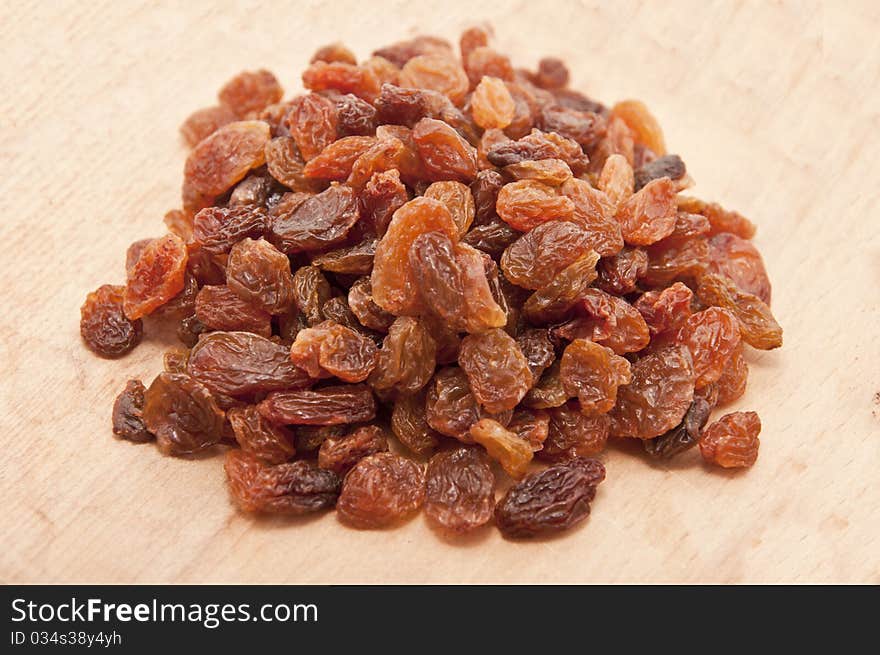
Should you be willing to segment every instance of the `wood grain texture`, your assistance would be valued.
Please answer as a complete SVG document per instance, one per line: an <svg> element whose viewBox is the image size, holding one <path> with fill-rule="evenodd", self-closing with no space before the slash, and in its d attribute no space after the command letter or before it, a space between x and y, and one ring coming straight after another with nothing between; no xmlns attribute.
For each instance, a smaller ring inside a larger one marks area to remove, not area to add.
<svg viewBox="0 0 880 655"><path fill-rule="evenodd" d="M426 28L453 39L483 4L465 0L436 3L391 0L278 3L2 2L0 32L4 64L0 69L0 277L3 305L0 315L2 486L0 582L869 582L880 583L880 395L880 248L876 157L880 146L880 6L875 2L527 2L491 3L511 13L493 19L499 47L515 54L517 64L532 66L543 53L571 61L574 86L607 101L639 96L662 121L671 150L681 154L698 184L694 193L740 210L759 224L757 240L774 283L774 309L786 332L782 351L748 355L753 370L747 395L737 406L758 410L764 425L759 463L746 474L722 474L700 466L696 453L671 466L650 466L631 448L613 448L607 457L608 479L599 492L587 525L563 537L536 543L508 543L491 531L458 545L437 539L420 518L393 532L358 532L342 528L332 515L297 522L249 519L236 514L228 500L219 457L190 461L161 457L154 448L113 441L108 419L113 398L130 375L152 379L170 336L153 334L129 357L114 363L90 356L78 338L79 309L87 290L123 279L124 248L135 239L160 234L164 212L177 205L185 150L176 128L193 109L210 104L219 85L242 68L268 67L294 92L299 74L316 46L341 39L359 54Z"/></svg>

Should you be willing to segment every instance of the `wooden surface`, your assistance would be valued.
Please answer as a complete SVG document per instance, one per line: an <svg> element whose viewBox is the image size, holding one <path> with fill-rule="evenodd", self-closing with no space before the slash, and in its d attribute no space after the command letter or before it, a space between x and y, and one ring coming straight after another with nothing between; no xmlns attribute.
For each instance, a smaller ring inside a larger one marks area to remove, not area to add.
<svg viewBox="0 0 880 655"><path fill-rule="evenodd" d="M562 537L534 543L508 543L491 530L458 544L439 540L419 517L396 531L359 533L342 527L332 514L300 522L247 519L232 510L218 457L190 461L161 457L154 448L115 441L108 426L112 399L130 375L150 379L161 367L160 351L172 340L151 333L140 348L120 362L97 359L82 346L78 334L79 307L87 291L102 283L123 281L124 248L133 240L161 233L163 212L176 206L185 151L176 128L192 110L212 103L217 87L242 68L269 67L292 92L313 49L340 39L364 56L374 47L426 29L455 39L479 2L399 2L311 2L253 4L90 2L1 3L0 32L4 64L0 69L0 281L3 301L0 317L2 484L0 582L780 582L880 582L880 347L880 250L877 179L880 6L875 2L528 2L490 3L511 13L493 19L500 45L526 66L543 54L560 55L572 63L574 86L609 102L628 97L643 98L663 124L671 151L682 154L697 185L694 193L738 209L760 225L757 240L774 283L774 309L786 332L782 351L749 355L752 371L748 394L737 406L758 410L764 425L759 463L745 474L704 469L696 453L671 466L651 466L632 448L613 448L606 457L608 473L586 525Z"/></svg>

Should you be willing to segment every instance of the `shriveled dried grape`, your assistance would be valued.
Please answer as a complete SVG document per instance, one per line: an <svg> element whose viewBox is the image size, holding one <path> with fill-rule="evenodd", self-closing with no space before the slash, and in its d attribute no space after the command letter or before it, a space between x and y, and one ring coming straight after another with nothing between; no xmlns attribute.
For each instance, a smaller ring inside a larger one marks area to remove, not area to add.
<svg viewBox="0 0 880 655"><path fill-rule="evenodd" d="M221 127L200 142L191 152L186 161L184 172L184 205L190 204L186 200L194 194L205 197L214 197L223 194L246 175L249 170L261 166L265 161L265 147L271 137L269 125L262 121L249 120L230 123Z"/></svg>
<svg viewBox="0 0 880 655"><path fill-rule="evenodd" d="M220 409L206 386L187 374L162 372L158 375L144 394L143 421L147 429L156 436L158 446L165 454L178 456L198 453L218 443L223 435L224 412Z"/></svg>
<svg viewBox="0 0 880 655"><path fill-rule="evenodd" d="M242 299L234 292L226 286L203 286L196 297L195 308L195 316L203 325L214 330L251 332L266 337L271 336L271 314Z"/></svg>
<svg viewBox="0 0 880 655"><path fill-rule="evenodd" d="M533 452L541 451L549 433L550 416L546 411L540 410L519 409L514 414L506 428L528 443Z"/></svg>
<svg viewBox="0 0 880 655"><path fill-rule="evenodd" d="M451 180L469 183L473 181L477 174L476 150L450 126L442 121L430 118L423 118L413 127L412 138L415 144L429 180L436 181Z"/></svg>
<svg viewBox="0 0 880 655"><path fill-rule="evenodd" d="M187 248L182 239L170 233L163 237L153 240L144 248L133 267L128 271L126 285L123 298L123 307L125 315L129 320L133 321L150 314L177 295L184 288L186 267L188 256Z"/></svg>
<svg viewBox="0 0 880 655"><path fill-rule="evenodd" d="M745 392L748 379L749 368L744 355L742 344L733 353L719 378L715 384L717 389L717 404L722 405L731 403L740 398Z"/></svg>
<svg viewBox="0 0 880 655"><path fill-rule="evenodd" d="M707 422L712 408L709 402L702 398L695 397L680 424L666 433L653 439L647 439L643 441L645 451L653 457L663 459L670 459L698 444L703 428Z"/></svg>
<svg viewBox="0 0 880 655"><path fill-rule="evenodd" d="M634 175L634 181L635 191L639 190L654 180L666 177L674 181L683 178L686 173L686 168L684 163L679 156L674 154L660 157L646 164L637 170Z"/></svg>
<svg viewBox="0 0 880 655"><path fill-rule="evenodd" d="M224 465L233 499L242 510L248 512L290 515L300 515L331 508L336 504L340 488L340 479L335 473L316 467L314 463L306 461L298 461L273 465L266 464L253 455L241 450L229 450Z"/></svg>
<svg viewBox="0 0 880 655"><path fill-rule="evenodd" d="M406 458L390 453L377 453L360 460L345 478L337 505L338 517L346 524L359 528L381 528L403 520L422 506L425 492L425 477L421 466Z"/></svg>
<svg viewBox="0 0 880 655"><path fill-rule="evenodd" d="M757 459L760 442L758 436L761 430L761 422L756 412L735 412L724 416L704 429L699 441L701 454L706 461L727 468L746 468L752 466Z"/></svg>
<svg viewBox="0 0 880 655"><path fill-rule="evenodd" d="M459 448L454 450L441 452L433 456L428 464L426 474L425 513L429 522L438 527L460 533L468 532L485 524L491 519L495 502L494 493L495 479L490 466L476 448Z"/></svg>
<svg viewBox="0 0 880 655"><path fill-rule="evenodd" d="M607 414L588 415L581 411L577 402L570 401L555 408L546 410L549 416L548 433L542 448L537 454L539 458L553 461L573 456L596 455L604 450L608 439L610 420Z"/></svg>
<svg viewBox="0 0 880 655"><path fill-rule="evenodd" d="M301 330L297 335L290 351L290 358L298 366L307 372L311 378L334 376L346 382L360 382L366 379L376 366L379 357L375 344L371 339L356 331L332 321L325 321L312 327Z"/></svg>
<svg viewBox="0 0 880 655"><path fill-rule="evenodd" d="M560 378L567 395L578 398L582 412L586 414L605 414L615 406L618 386L628 384L630 380L630 366L628 361L618 356L610 349L585 339L576 339L567 346L561 358Z"/></svg>
<svg viewBox="0 0 880 655"><path fill-rule="evenodd" d="M729 311L715 306L689 316L682 329L681 340L691 351L696 379L695 384L696 388L700 388L719 379L741 340L739 327L736 317Z"/></svg>
<svg viewBox="0 0 880 655"><path fill-rule="evenodd" d="M341 243L360 216L357 199L352 189L339 185L334 185L322 192L306 199L291 213L270 215L268 238L280 251L286 254L323 249Z"/></svg>
<svg viewBox="0 0 880 655"><path fill-rule="evenodd" d="M726 278L713 274L705 274L700 277L696 295L704 305L719 307L730 310L739 321L742 339L752 347L764 350L773 349L782 346L782 330L766 303L756 296L739 289L735 283Z"/></svg>
<svg viewBox="0 0 880 655"><path fill-rule="evenodd" d="M293 102L286 120L293 138L303 159L307 162L316 156L337 138L337 125L336 108L332 101L315 93L310 93L296 98Z"/></svg>
<svg viewBox="0 0 880 655"><path fill-rule="evenodd" d="M345 436L338 438L330 437L324 440L319 449L318 456L318 467L333 471L339 476L343 476L362 459L373 454L388 450L387 436L384 429L375 425L370 425L357 428Z"/></svg>
<svg viewBox="0 0 880 655"><path fill-rule="evenodd" d="M668 431L680 423L693 399L695 378L692 359L689 350L684 345L674 345L644 356L631 366L631 383L618 388L617 404L611 411L611 434L620 437L654 438Z"/></svg>
<svg viewBox="0 0 880 655"><path fill-rule="evenodd" d="M502 330L496 328L480 334L471 334L463 339L458 361L468 378L471 389L478 402L490 413L497 413L514 408L532 385L533 379L526 359L515 340Z"/></svg>
<svg viewBox="0 0 880 655"><path fill-rule="evenodd" d="M246 397L283 389L302 389L312 385L313 380L290 360L289 349L266 338L247 332L214 332L202 337L192 350L187 362L187 372L194 378L216 393L236 397Z"/></svg>
<svg viewBox="0 0 880 655"><path fill-rule="evenodd" d="M290 270L290 263L287 257L266 241L245 238L234 246L230 251L226 270L227 286L240 297L270 314L281 314L287 311L294 302L293 277Z"/></svg>
<svg viewBox="0 0 880 655"><path fill-rule="evenodd" d="M227 417L232 427L236 441L243 451L253 455L266 464L280 464L291 460L296 454L293 434L285 428L270 423L260 414L255 406L249 405L242 407L234 407L227 412Z"/></svg>
<svg viewBox="0 0 880 655"><path fill-rule="evenodd" d="M212 255L227 253L237 242L245 238L258 239L263 235L266 228L267 216L265 209L254 205L243 205L232 207L209 207L201 210L196 214L193 224L193 239L203 251Z"/></svg>
<svg viewBox="0 0 880 655"><path fill-rule="evenodd" d="M544 533L565 530L582 521L589 515L590 505L595 496L597 486L605 479L605 468L598 460L581 457L576 457L553 465L542 471L529 475L509 490L495 508L495 522L505 536L513 538L531 537Z"/></svg>
<svg viewBox="0 0 880 655"><path fill-rule="evenodd" d="M665 177L652 181L622 203L617 212L617 218L620 223L624 240L627 244L645 246L658 242L671 234L674 230L677 215L675 199L675 187L670 179Z"/></svg>
<svg viewBox="0 0 880 655"><path fill-rule="evenodd" d="M273 423L289 425L333 425L362 422L372 420L376 413L376 402L368 386L362 385L327 386L316 390L278 391L271 393L258 405L260 413Z"/></svg>
<svg viewBox="0 0 880 655"><path fill-rule="evenodd" d="M137 443L141 443L154 440L154 436L146 427L143 420L144 394L146 390L142 382L136 379L127 380L125 388L117 397L113 405L112 418L113 433L123 439Z"/></svg>
<svg viewBox="0 0 880 655"><path fill-rule="evenodd" d="M491 458L496 459L508 475L516 479L522 478L525 474L529 463L534 455L530 443L515 433L508 430L498 422L492 419L486 418L478 421L470 427L469 434L473 441L483 446Z"/></svg>
<svg viewBox="0 0 880 655"><path fill-rule="evenodd" d="M428 423L426 417L426 392L423 390L414 394L400 397L394 402L391 417L391 427L396 437L404 446L417 455L423 455L432 451L437 446L439 435Z"/></svg>
<svg viewBox="0 0 880 655"><path fill-rule="evenodd" d="M547 221L571 219L574 214L574 205L570 199L548 185L535 180L522 180L508 184L501 188L496 204L498 215L514 229L526 232Z"/></svg>
<svg viewBox="0 0 880 655"><path fill-rule="evenodd" d="M293 275L294 285L294 294L295 302L300 311L305 315L308 325L313 326L324 320L321 308L330 299L332 292L329 283L318 267L313 265L300 267Z"/></svg>
<svg viewBox="0 0 880 655"><path fill-rule="evenodd" d="M375 369L369 381L370 385L382 394L395 393L406 395L415 393L424 387L429 381L434 372L436 357L436 342L423 322L418 319L410 317L399 317L390 326L378 355Z"/></svg>
<svg viewBox="0 0 880 655"><path fill-rule="evenodd" d="M140 343L143 333L142 321L138 318L131 319L124 311L125 286L103 285L88 295L81 309L80 332L84 342L92 351L101 356L111 358L121 356L129 352Z"/></svg>

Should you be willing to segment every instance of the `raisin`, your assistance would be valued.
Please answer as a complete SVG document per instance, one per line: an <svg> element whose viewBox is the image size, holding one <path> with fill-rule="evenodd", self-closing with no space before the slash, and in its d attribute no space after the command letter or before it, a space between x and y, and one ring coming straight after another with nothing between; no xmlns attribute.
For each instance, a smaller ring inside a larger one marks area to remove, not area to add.
<svg viewBox="0 0 880 655"><path fill-rule="evenodd" d="M625 157L619 154L612 154L605 161L598 182L598 187L607 197L616 209L636 191L645 185L636 186L632 167Z"/></svg>
<svg viewBox="0 0 880 655"><path fill-rule="evenodd" d="M264 337L271 337L271 315L250 303L242 299L234 292L226 286L204 286L197 295L195 305L195 317L205 326L214 330L251 332Z"/></svg>
<svg viewBox="0 0 880 655"><path fill-rule="evenodd" d="M365 136L347 136L339 139L329 144L317 155L304 166L302 173L304 177L326 180L344 181L350 176L354 165L358 158L376 143L375 137Z"/></svg>
<svg viewBox="0 0 880 655"><path fill-rule="evenodd" d="M372 102L379 93L380 82L370 67L362 67L341 61L328 62L318 61L311 64L302 74L303 86L312 91L321 91L332 90L342 94L350 93L368 102Z"/></svg>
<svg viewBox="0 0 880 655"><path fill-rule="evenodd" d="M423 504L425 491L425 477L421 466L403 457L390 453L377 453L361 459L345 477L337 505L337 512L341 521L356 528L381 528L399 522L415 512Z"/></svg>
<svg viewBox="0 0 880 655"><path fill-rule="evenodd" d="M412 131L412 137L424 167L428 179L433 181L452 180L468 183L473 181L477 174L476 150L452 128L442 121L430 118L424 118L417 122Z"/></svg>
<svg viewBox="0 0 880 655"><path fill-rule="evenodd" d="M573 456L582 456L598 454L604 450L609 434L610 419L607 414L587 415L581 411L577 402L569 401L557 407L546 410L549 416L548 434L537 456L543 459L554 461Z"/></svg>
<svg viewBox="0 0 880 655"><path fill-rule="evenodd" d="M756 412L736 412L727 415L705 428L699 441L700 451L705 461L727 468L750 468L757 459L760 442L758 436L761 430L761 422Z"/></svg>
<svg viewBox="0 0 880 655"><path fill-rule="evenodd" d="M459 367L446 367L437 371L428 390L425 409L427 421L431 428L444 435L456 438L466 443L472 442L468 433L470 426L480 419L480 409L476 399L472 393L467 375Z"/></svg>
<svg viewBox="0 0 880 655"><path fill-rule="evenodd" d="M515 411L507 428L528 443L533 452L541 451L549 433L550 416L546 411L521 409Z"/></svg>
<svg viewBox="0 0 880 655"><path fill-rule="evenodd" d="M231 109L237 117L245 118L256 114L270 105L282 101L283 91L278 81L271 72L262 69L255 71L244 71L227 82L218 93L218 98L221 104Z"/></svg>
<svg viewBox="0 0 880 655"><path fill-rule="evenodd" d="M147 429L156 436L158 446L163 453L176 456L194 454L205 450L220 442L223 435L224 413L218 406L207 387L187 374L162 372L158 375L144 394L143 421Z"/></svg>
<svg viewBox="0 0 880 655"><path fill-rule="evenodd" d="M561 192L573 202L574 210L571 220L592 236L590 244L593 250L603 257L611 256L619 252L624 246L624 240L619 222L613 218L613 203L604 193L594 188L586 181L574 178L565 182L561 188Z"/></svg>
<svg viewBox="0 0 880 655"><path fill-rule="evenodd" d="M626 295L634 292L637 288L638 281L646 276L648 267L648 257L644 250L637 248L625 248L613 256L601 260L597 268L598 273L597 286L609 294Z"/></svg>
<svg viewBox="0 0 880 655"><path fill-rule="evenodd" d="M551 283L539 289L529 297L523 307L523 313L527 319L538 324L562 320L578 301L597 275L595 268L600 256L595 251L589 251L558 273Z"/></svg>
<svg viewBox="0 0 880 655"><path fill-rule="evenodd" d="M374 254L378 241L375 237L369 236L363 240L351 246L345 246L325 252L312 260L312 264L324 271L354 275L367 275L372 271Z"/></svg>
<svg viewBox="0 0 880 655"><path fill-rule="evenodd" d="M645 450L650 456L661 459L670 459L684 452L698 444L703 428L707 422L712 409L710 403L702 398L695 397L684 418L680 424L664 434L653 439L647 439L643 441Z"/></svg>
<svg viewBox="0 0 880 655"><path fill-rule="evenodd" d="M228 287L244 300L271 314L281 314L286 312L294 302L293 279L288 258L269 243L261 239L256 241L246 237L230 250L226 271Z"/></svg>
<svg viewBox="0 0 880 655"><path fill-rule="evenodd" d="M411 317L399 317L390 326L378 355L377 363L369 381L370 385L380 394L398 393L404 395L415 393L424 387L430 380L434 372L436 357L436 342L422 321Z"/></svg>
<svg viewBox="0 0 880 655"><path fill-rule="evenodd" d="M374 336L370 331L364 328L349 307L347 299L343 296L337 296L330 299L322 305L321 312L326 319L337 323L367 336Z"/></svg>
<svg viewBox="0 0 880 655"><path fill-rule="evenodd" d="M605 479L605 468L598 460L581 457L576 457L553 465L542 471L531 474L509 489L495 509L495 522L505 537L516 538L531 537L541 534L565 530L584 520L590 513L590 504L595 496L597 486Z"/></svg>
<svg viewBox="0 0 880 655"><path fill-rule="evenodd" d="M293 138L289 136L280 136L272 139L266 146L265 154L267 169L272 178L277 182L295 191L302 192L318 191L322 188L323 180L310 178L305 175L306 164Z"/></svg>
<svg viewBox="0 0 880 655"><path fill-rule="evenodd" d="M143 334L142 321L138 318L130 319L124 311L125 286L103 285L93 292L89 293L81 309L80 332L83 340L89 349L101 356L110 358L119 357L129 352L141 342Z"/></svg>
<svg viewBox="0 0 880 655"><path fill-rule="evenodd" d="M614 105L611 111L611 115L622 120L632 131L637 141L649 149L659 157L665 156L666 152L665 142L662 130L658 122L641 101L635 100L625 100Z"/></svg>
<svg viewBox="0 0 880 655"><path fill-rule="evenodd" d="M125 388L117 397L114 403L112 413L112 425L113 433L123 439L137 443L141 443L153 440L155 436L147 430L143 420L144 394L146 389L140 380L133 379L127 381Z"/></svg>
<svg viewBox="0 0 880 655"><path fill-rule="evenodd" d="M552 364L555 358L555 352L546 329L533 328L524 330L515 337L516 343L525 358L533 380L538 380L546 369Z"/></svg>
<svg viewBox="0 0 880 655"><path fill-rule="evenodd" d="M515 230L504 221L497 219L488 223L473 227L462 239L462 243L484 252L493 257L498 257L510 245L520 237L521 233Z"/></svg>
<svg viewBox="0 0 880 655"><path fill-rule="evenodd" d="M187 362L187 372L213 392L234 397L248 397L276 390L289 389L302 389L311 385L313 381L291 361L288 348L260 336L246 332L214 332L202 337L192 350Z"/></svg>
<svg viewBox="0 0 880 655"><path fill-rule="evenodd" d="M432 90L441 93L449 98L454 104L458 105L462 103L469 88L468 76L454 58L440 54L425 54L410 58L403 66L400 75L401 86L406 87Z"/></svg>
<svg viewBox="0 0 880 655"><path fill-rule="evenodd" d="M580 145L574 141L563 136L534 129L525 136L515 141L508 141L502 142L492 147L487 154L488 161L495 166L504 167L527 160L560 159L566 162L573 173L578 175L586 171L588 160Z"/></svg>
<svg viewBox="0 0 880 655"><path fill-rule="evenodd" d="M221 105L204 108L191 113L181 126L180 131L188 145L192 148L224 126L237 120L237 116L230 108Z"/></svg>
<svg viewBox="0 0 880 655"><path fill-rule="evenodd" d="M710 253L708 242L703 238L689 238L681 239L670 237L659 242L647 248L648 260L648 265L646 273L643 278L644 284L652 286L665 286L676 280L690 280L705 271Z"/></svg>
<svg viewBox="0 0 880 655"><path fill-rule="evenodd" d="M312 93L295 98L286 119L292 137L303 159L307 162L316 156L337 138L337 124L336 107L332 101L320 95Z"/></svg>
<svg viewBox="0 0 880 655"><path fill-rule="evenodd" d="M297 451L300 455L307 454L316 457L319 450L324 441L331 438L341 438L347 432L347 426L343 424L337 425L316 426L300 425L296 427L295 440L295 446Z"/></svg>
<svg viewBox="0 0 880 655"><path fill-rule="evenodd" d="M622 203L617 212L617 218L620 223L624 240L627 244L645 246L658 242L671 234L674 230L677 214L675 199L675 187L669 178L661 178L652 181Z"/></svg>
<svg viewBox="0 0 880 655"><path fill-rule="evenodd" d="M129 320L134 321L153 312L183 290L184 286L188 255L186 246L182 239L173 234L168 234L151 242L144 248L133 267L128 271L127 280L122 303L125 315Z"/></svg>
<svg viewBox="0 0 880 655"><path fill-rule="evenodd" d="M508 280L521 287L528 289L537 289L549 285L560 271L591 250L592 236L574 223L562 221L552 221L541 224L522 235L516 242L506 249L501 259L501 267Z"/></svg>
<svg viewBox="0 0 880 655"><path fill-rule="evenodd" d="M503 129L511 123L515 114L515 103L509 91L503 81L498 78L486 76L482 78L475 90L471 99L471 109L474 121L479 126L484 129Z"/></svg>
<svg viewBox="0 0 880 655"><path fill-rule="evenodd" d="M334 185L322 192L306 199L292 212L270 216L268 239L282 252L286 254L324 249L343 242L352 226L359 220L360 216L357 199L353 190L345 186Z"/></svg>
<svg viewBox="0 0 880 655"><path fill-rule="evenodd" d="M426 474L425 513L429 522L436 527L459 533L469 532L487 523L492 517L495 501L494 493L495 481L494 474L483 456L476 448L461 448L442 452L433 456L428 464Z"/></svg>
<svg viewBox="0 0 880 655"><path fill-rule="evenodd" d="M336 101L337 130L340 137L351 136L369 136L374 133L377 125L377 111L371 104L352 94L346 94L339 97Z"/></svg>
<svg viewBox="0 0 880 655"><path fill-rule="evenodd" d="M459 364L467 376L473 394L480 404L490 413L497 413L513 409L523 397L532 385L533 379L526 359L514 339L502 330L496 328L480 334L471 334L463 339L459 356Z"/></svg>
<svg viewBox="0 0 880 655"><path fill-rule="evenodd" d="M691 306L693 298L693 292L686 286L680 282L676 283L661 291L650 291L641 295L633 305L641 313L652 335L675 331L691 316Z"/></svg>
<svg viewBox="0 0 880 655"><path fill-rule="evenodd" d="M221 127L195 147L187 158L184 171L184 187L183 191L185 208L193 202L186 202L191 196L212 197L221 195L242 179L249 171L262 165L265 161L265 147L270 138L270 129L268 123L250 120L230 123Z"/></svg>
<svg viewBox="0 0 880 655"><path fill-rule="evenodd" d="M264 463L252 454L239 450L230 450L226 455L224 466L232 496L238 506L245 512L291 515L300 515L331 508L336 504L341 486L340 479L335 473L319 468L309 461L300 461L271 465Z"/></svg>
<svg viewBox="0 0 880 655"><path fill-rule="evenodd" d="M575 210L571 199L558 193L553 187L535 180L523 180L504 185L499 192L496 204L498 215L514 229L526 232L547 221L571 219Z"/></svg>
<svg viewBox="0 0 880 655"><path fill-rule="evenodd" d="M228 253L234 244L245 238L257 239L263 236L266 227L267 215L265 210L261 207L249 205L230 207L210 207L200 210L195 216L193 224L193 239L204 252L213 255Z"/></svg>
<svg viewBox="0 0 880 655"><path fill-rule="evenodd" d="M498 194L505 181L499 172L492 170L480 170L471 185L470 189L474 199L474 225L487 225L497 218L496 209L496 202Z"/></svg>
<svg viewBox="0 0 880 655"><path fill-rule="evenodd" d="M724 233L731 233L743 239L750 239L756 234L756 226L745 217L737 212L725 209L716 203L708 203L694 198L679 196L678 201L678 209L685 211L700 214L707 218L711 227L709 235Z"/></svg>
<svg viewBox="0 0 880 655"><path fill-rule="evenodd" d="M371 421L376 415L376 402L368 386L362 385L327 386L317 390L276 391L271 393L258 405L260 413L273 423L289 425L333 425Z"/></svg>
<svg viewBox="0 0 880 655"><path fill-rule="evenodd" d="M391 424L392 430L397 438L404 446L417 455L423 455L432 451L438 444L438 435L427 422L425 410L426 402L426 394L424 390L415 394L399 397L394 403L391 416Z"/></svg>
<svg viewBox="0 0 880 655"><path fill-rule="evenodd" d="M736 317L729 311L714 306L689 316L682 329L681 340L691 351L696 379L695 384L696 388L701 388L719 379L741 341L739 327Z"/></svg>
<svg viewBox="0 0 880 655"><path fill-rule="evenodd" d="M409 200L409 194L400 179L400 173L395 169L373 174L364 187L360 197L364 211L363 218L369 220L378 236L384 235L394 213Z"/></svg>
<svg viewBox="0 0 880 655"><path fill-rule="evenodd" d="M569 79L569 72L567 67L560 59L553 57L545 57L540 60L537 73L535 77L535 82L539 87L547 89L557 89L567 86Z"/></svg>
<svg viewBox="0 0 880 655"><path fill-rule="evenodd" d="M782 346L782 329L777 322L768 305L755 295L743 291L728 279L714 274L704 274L699 279L699 284L696 294L699 300L706 306L720 307L729 310L739 321L742 338L746 343L757 349L768 350Z"/></svg>
<svg viewBox="0 0 880 655"><path fill-rule="evenodd" d="M507 474L516 480L523 477L533 456L533 451L529 442L510 431L493 419L486 418L478 421L470 427L469 434L472 439L486 449L490 457L498 461Z"/></svg>
<svg viewBox="0 0 880 655"><path fill-rule="evenodd" d="M467 61L469 54L478 47L487 47L491 34L491 27L487 26L474 26L465 30L460 37L459 42L460 52L462 61Z"/></svg>
<svg viewBox="0 0 880 655"><path fill-rule="evenodd" d="M375 367L378 360L378 354L374 341L356 331L332 321L325 321L313 327L301 330L297 335L290 351L292 361L314 378L334 376L346 382L360 382L366 379Z"/></svg>
<svg viewBox="0 0 880 655"><path fill-rule="evenodd" d="M545 132L554 133L571 140L586 148L591 146L604 136L606 129L606 123L604 118L593 112L586 112L553 104L547 104L541 108L537 122L539 128Z"/></svg>
<svg viewBox="0 0 880 655"><path fill-rule="evenodd" d="M543 159L541 160L529 160L509 165L504 168L504 173L515 181L524 180L535 180L554 187L559 187L573 177L571 171L566 163L560 159Z"/></svg>
<svg viewBox="0 0 880 655"><path fill-rule="evenodd" d="M234 407L227 412L227 417L231 425L237 442L243 451L252 455L267 464L281 464L293 458L296 453L292 432L282 427L271 424L258 412L256 406L250 405L243 407Z"/></svg>
<svg viewBox="0 0 880 655"><path fill-rule="evenodd" d="M320 61L328 63L339 62L353 65L357 64L355 55L345 46L341 43L336 42L319 48L310 59L310 63L314 63Z"/></svg>
<svg viewBox="0 0 880 655"><path fill-rule="evenodd" d="M661 178L666 177L674 181L683 178L686 173L686 168L684 163L678 155L665 155L644 165L634 173L634 183L635 191L638 191L652 181Z"/></svg>
<svg viewBox="0 0 880 655"><path fill-rule="evenodd" d="M490 286L490 278L497 274L497 269L489 256L463 243L458 243L455 248L456 263L462 275L463 287L463 310L465 318L465 330L475 334L507 325L508 319L506 312L499 304Z"/></svg>
<svg viewBox="0 0 880 655"><path fill-rule="evenodd" d="M468 79L470 85L475 86L485 77L493 77L510 81L513 77L513 70L508 57L487 46L479 46L470 51L464 61Z"/></svg>
<svg viewBox="0 0 880 655"><path fill-rule="evenodd" d="M731 356L716 384L718 396L717 401L718 405L728 404L740 398L745 393L748 377L749 368L743 353L744 348L740 345Z"/></svg>
<svg viewBox="0 0 880 655"><path fill-rule="evenodd" d="M644 356L631 366L631 383L618 389L617 403L610 413L611 419L611 435L621 437L635 437L643 439L650 439L665 433L680 423L693 399L695 377L690 353L684 345L673 345Z"/></svg>
<svg viewBox="0 0 880 655"><path fill-rule="evenodd" d="M436 200L425 198L417 198L408 202L395 212L387 231L376 248L372 278L373 298L378 305L387 311L399 315L410 315L418 313L420 304L416 280L408 261L409 250L416 237L427 232L438 231L445 233L451 240L457 238L457 228L446 206Z"/></svg>
<svg viewBox="0 0 880 655"><path fill-rule="evenodd" d="M387 332L389 328L395 319L394 315L386 312L373 301L371 284L369 276L358 279L350 288L348 298L349 306L359 321L364 327L381 332Z"/></svg>
<svg viewBox="0 0 880 655"><path fill-rule="evenodd" d="M328 281L317 267L312 265L299 268L293 275L295 304L305 316L308 325L313 326L323 321L324 317L321 310L324 304L330 299L332 292Z"/></svg>
<svg viewBox="0 0 880 655"><path fill-rule="evenodd" d="M754 246L748 241L730 233L720 233L709 239L709 255L707 271L726 277L735 283L741 290L756 296L769 306L771 298L771 285L761 255Z"/></svg>
<svg viewBox="0 0 880 655"><path fill-rule="evenodd" d="M605 414L615 406L618 386L630 383L630 366L628 361L618 356L610 349L584 339L576 339L567 346L561 359L560 376L567 395L578 398L582 412L586 414Z"/></svg>
<svg viewBox="0 0 880 655"><path fill-rule="evenodd" d="M179 373L185 373L190 352L188 349L174 348L165 352L163 356L163 367L166 372Z"/></svg>
<svg viewBox="0 0 880 655"><path fill-rule="evenodd" d="M474 220L475 214L475 208L474 199L468 186L454 181L433 182L425 191L423 195L441 202L446 206L456 225L459 236L463 236L467 232Z"/></svg>
<svg viewBox="0 0 880 655"><path fill-rule="evenodd" d="M370 425L357 428L345 436L338 438L330 437L323 441L318 451L318 464L320 468L332 471L342 477L362 459L373 454L388 451L388 445L385 430L375 425Z"/></svg>
<svg viewBox="0 0 880 655"><path fill-rule="evenodd" d="M197 316L193 315L181 319L176 331L178 339L187 347L191 348L196 344L200 335L209 329L199 320Z"/></svg>
<svg viewBox="0 0 880 655"><path fill-rule="evenodd" d="M573 320L571 325L558 327L553 333L569 339L588 338L609 348L619 355L631 352L637 352L648 346L650 339L650 330L639 311L622 299L605 293L597 289L587 289L582 293L581 306L589 318ZM566 327L574 328L567 332Z"/></svg>

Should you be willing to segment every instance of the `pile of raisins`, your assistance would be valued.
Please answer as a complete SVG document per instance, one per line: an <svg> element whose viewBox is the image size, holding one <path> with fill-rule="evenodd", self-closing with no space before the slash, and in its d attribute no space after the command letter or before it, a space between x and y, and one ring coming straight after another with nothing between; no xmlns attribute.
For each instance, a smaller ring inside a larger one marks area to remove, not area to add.
<svg viewBox="0 0 880 655"><path fill-rule="evenodd" d="M736 212L681 194L692 183L680 156L667 153L661 128L642 102L630 100L608 107L568 87L569 70L558 58L542 59L536 72L521 70L489 45L489 31L472 27L461 36L459 53L446 40L424 36L382 48L362 62L338 43L318 50L302 77L307 92L285 101L278 80L268 71L242 72L219 90L218 104L192 114L181 129L191 149L184 168L182 207L166 214L167 235L132 243L126 255L126 285L103 285L82 306L81 333L88 347L103 357L122 356L140 343L144 319L173 322L182 345L165 353L164 371L148 386L130 380L113 407L113 432L133 442L152 442L172 457L224 450L230 494L243 511L297 515L335 507L342 522L363 529L397 524L421 508L436 528L465 533L493 521L506 537L525 537L566 529L584 519L606 470L597 457L611 438L641 439L648 457L673 458L697 445L705 461L724 467L750 467L758 455L760 420L751 412L729 414L706 426L712 410L742 396L749 373L744 348L779 348L782 332L770 310L770 284L760 254L751 243L754 224ZM496 503L496 475L516 481Z"/></svg>

